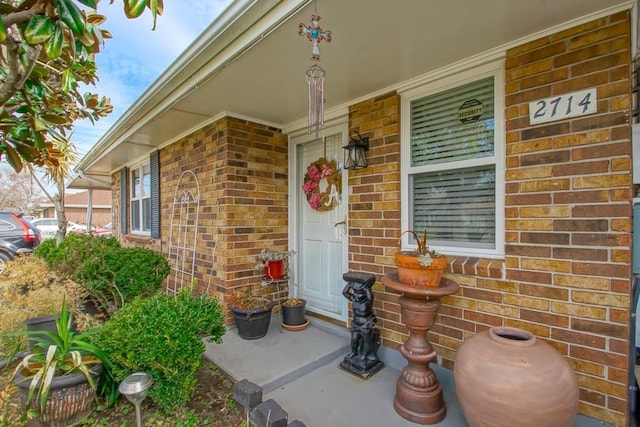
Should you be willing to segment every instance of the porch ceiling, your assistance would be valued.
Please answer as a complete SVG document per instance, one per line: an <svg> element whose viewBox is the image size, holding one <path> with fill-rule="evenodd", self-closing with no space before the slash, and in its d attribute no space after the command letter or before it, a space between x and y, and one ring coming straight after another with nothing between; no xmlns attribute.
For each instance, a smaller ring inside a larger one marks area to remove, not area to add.
<svg viewBox="0 0 640 427"><path fill-rule="evenodd" d="M307 88L304 73L312 63L310 42L297 35L298 23L309 24L316 3L298 0L262 0L256 5L247 6L242 14L249 22L238 19L206 40L198 40L114 126L85 157L78 169L102 179L128 162L201 126L213 118L226 112L269 123L279 127L288 127L306 117ZM320 0L317 4L321 28L332 31L333 42L321 42L321 65L327 72L325 84L326 110L331 109L385 88L392 88L402 82L452 63L583 17L631 8L632 0L485 0L479 1L457 0ZM211 47L225 42L225 49ZM251 35L252 28L262 29Z"/></svg>

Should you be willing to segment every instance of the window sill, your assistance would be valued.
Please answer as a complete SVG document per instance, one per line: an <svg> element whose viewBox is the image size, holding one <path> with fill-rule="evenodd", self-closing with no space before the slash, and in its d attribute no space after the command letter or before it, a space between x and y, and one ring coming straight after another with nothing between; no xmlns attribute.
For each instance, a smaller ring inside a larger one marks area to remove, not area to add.
<svg viewBox="0 0 640 427"><path fill-rule="evenodd" d="M152 243L152 239L150 236L146 235L131 234L127 234L123 236L125 240L136 243L145 244L150 244Z"/></svg>

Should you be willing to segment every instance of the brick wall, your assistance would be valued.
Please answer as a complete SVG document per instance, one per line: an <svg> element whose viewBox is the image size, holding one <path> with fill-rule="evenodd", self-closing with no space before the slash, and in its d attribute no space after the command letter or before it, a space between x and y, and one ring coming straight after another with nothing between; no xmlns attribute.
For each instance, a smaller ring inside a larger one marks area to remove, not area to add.
<svg viewBox="0 0 640 427"><path fill-rule="evenodd" d="M170 226L179 224L178 212L173 209L173 199L179 179L188 169L194 173L198 181L200 196L196 246L195 277L197 281L196 290L217 296L223 303L230 292L277 293L279 289L261 286L261 272L255 269L256 258L262 249L287 250L288 239L288 142L278 129L230 117L226 117L192 134L160 151L161 213L161 238L157 240L127 234L122 240L125 244L146 246L163 253L169 252ZM114 175L114 201L119 200L119 174ZM192 180L187 177L181 182L195 189ZM119 219L113 229L119 232Z"/></svg>
<svg viewBox="0 0 640 427"><path fill-rule="evenodd" d="M467 257L451 258L447 276L462 285L458 294L443 298L436 325L429 334L443 365L452 369L457 349L466 338L492 326L513 326L528 330L561 351L578 375L581 393L580 413L620 426L626 425L631 278L630 263L631 228L630 57L630 18L626 12L580 26L509 50L505 61L506 121L506 254L505 261ZM372 272L380 276L395 270L393 258L400 233L399 96L391 93L351 106L348 127L370 138L369 168L349 173L350 199L349 270ZM533 126L529 125L528 102L555 95L593 87L598 89L598 113L594 115ZM374 286L376 309L384 345L398 350L408 333L400 321L398 296L378 283Z"/></svg>
<svg viewBox="0 0 640 427"><path fill-rule="evenodd" d="M501 260L451 256L447 276L462 285L459 293L444 298L430 338L445 367L453 368L456 352L464 340L489 327L504 325L525 328L560 350L577 372L581 389L580 413L620 426L626 425L628 343L630 315L631 175L630 112L630 17L625 12L516 47L507 52L505 63L506 167L506 258ZM255 257L263 247L286 251L288 238L287 140L277 129L233 118L224 118L160 151L162 238L156 241L129 235L121 236L124 243L143 245L167 253L174 189L183 171L192 170L199 180L201 194L196 271L199 289L224 298L232 291L272 292L259 286L261 273L255 270ZM400 97L390 92L349 107L349 132L356 130L370 139L369 168L349 172L349 270L375 273L378 279L395 270L393 258L400 234ZM528 101L591 87L598 88L598 114L534 126L528 124ZM398 350L408 334L401 321L397 293L388 291L379 281L374 285L375 307L384 346ZM114 233L119 234L119 173L114 174Z"/></svg>
<svg viewBox="0 0 640 427"><path fill-rule="evenodd" d="M514 294L505 295L518 312L517 319L509 319L508 324L524 327L542 337L563 353L578 374L581 388L580 412L617 425L626 425L627 377L631 291L631 172L630 109L631 105L630 20L628 11L591 22L510 50L506 59L506 165L506 279L515 284ZM597 88L598 114L534 126L528 124L528 102L586 88Z"/></svg>
<svg viewBox="0 0 640 427"><path fill-rule="evenodd" d="M67 220L80 224L86 224L87 220L87 209L83 208L65 207L65 216ZM111 208L98 208L94 207L92 213L92 223L97 226L102 226L111 221ZM52 207L43 209L42 218L51 218L56 217L55 208Z"/></svg>

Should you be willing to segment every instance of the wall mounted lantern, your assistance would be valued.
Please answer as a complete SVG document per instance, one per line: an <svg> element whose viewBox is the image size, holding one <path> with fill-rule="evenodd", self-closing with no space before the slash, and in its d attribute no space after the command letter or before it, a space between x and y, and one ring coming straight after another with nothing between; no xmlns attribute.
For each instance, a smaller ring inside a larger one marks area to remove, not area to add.
<svg viewBox="0 0 640 427"><path fill-rule="evenodd" d="M359 169L367 168L367 162L366 153L369 149L369 138L367 137L362 138L358 131L353 131L352 135L357 133L357 137L351 137L350 141L346 146L342 147L344 150L344 157L343 168L352 170Z"/></svg>

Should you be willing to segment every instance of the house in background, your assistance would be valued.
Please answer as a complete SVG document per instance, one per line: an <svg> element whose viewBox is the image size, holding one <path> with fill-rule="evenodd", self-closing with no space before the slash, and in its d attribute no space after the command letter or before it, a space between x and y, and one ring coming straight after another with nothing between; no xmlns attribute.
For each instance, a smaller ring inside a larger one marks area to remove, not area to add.
<svg viewBox="0 0 640 427"><path fill-rule="evenodd" d="M173 270L165 284L169 293L192 283L226 302L230 293L265 290L255 260L262 249L296 251L287 290L307 300L307 310L348 326L348 306L341 294L344 271L375 273L375 310L382 336L381 358L396 356L408 332L401 320L398 294L381 284L382 276L395 272L394 257L403 229L429 230L430 243L451 261L447 277L461 285L459 293L443 298L437 321L429 336L442 366L452 369L460 344L478 332L497 325L524 328L560 350L579 377L581 414L615 426L627 426L635 408L634 277L632 269L634 185L632 135L636 117L634 93L637 21L635 0L527 1L385 1L236 0L109 130L77 167L82 179L71 185L89 189L93 182L112 182L114 233L123 244L145 246L167 255ZM312 28L315 13L322 31L332 31L332 40L317 43L326 77L317 98L324 100L324 127L308 129L308 85L304 74L312 65L312 41L298 35L299 28ZM341 171L334 191L303 184L315 179L309 168L320 161L343 163L343 145L368 138L367 168ZM416 246L404 236L401 247Z"/></svg>
<svg viewBox="0 0 640 427"><path fill-rule="evenodd" d="M66 194L64 202L65 208L65 213L67 220L79 224L87 224L88 220L87 214L90 205L92 211L91 218L92 225L98 227L102 227L112 221L111 217L112 213L112 190L91 190L91 197L88 191L83 191L72 194ZM41 217L46 218L56 218L56 213L53 204L49 202L39 204L42 210Z"/></svg>

